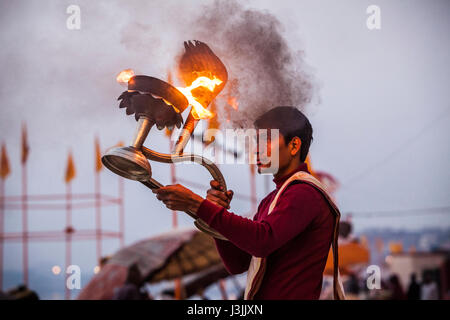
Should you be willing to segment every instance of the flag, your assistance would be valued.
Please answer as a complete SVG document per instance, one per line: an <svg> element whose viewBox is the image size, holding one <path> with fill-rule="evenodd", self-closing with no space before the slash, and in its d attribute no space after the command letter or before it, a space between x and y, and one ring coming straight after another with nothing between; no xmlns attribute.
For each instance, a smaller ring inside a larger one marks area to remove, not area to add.
<svg viewBox="0 0 450 320"><path fill-rule="evenodd" d="M95 151L96 157L95 162L96 160L95 169L96 172L100 172L101 171L103 167L102 168L102 163L101 159L102 155L101 154L100 145L98 137L96 137L95 142Z"/></svg>
<svg viewBox="0 0 450 320"><path fill-rule="evenodd" d="M392 254L399 253L403 252L403 246L402 242L399 241L395 242L396 241L391 241L389 244L389 249Z"/></svg>
<svg viewBox="0 0 450 320"><path fill-rule="evenodd" d="M69 152L67 163L65 178L65 182L68 183L74 178L76 174L76 170L74 164L72 154L73 153Z"/></svg>
<svg viewBox="0 0 450 320"><path fill-rule="evenodd" d="M2 180L6 179L9 174L10 174L10 170L9 161L5 144L2 144L1 152L0 169L0 176Z"/></svg>
<svg viewBox="0 0 450 320"><path fill-rule="evenodd" d="M28 156L29 151L29 147L27 139L27 133L26 124L24 123L22 127L22 139L21 159L21 163L24 164L26 163Z"/></svg>
<svg viewBox="0 0 450 320"><path fill-rule="evenodd" d="M313 169L311 163L311 158L309 152L305 160L306 165L307 163L307 168L310 173L315 177L320 180L317 175L315 171Z"/></svg>

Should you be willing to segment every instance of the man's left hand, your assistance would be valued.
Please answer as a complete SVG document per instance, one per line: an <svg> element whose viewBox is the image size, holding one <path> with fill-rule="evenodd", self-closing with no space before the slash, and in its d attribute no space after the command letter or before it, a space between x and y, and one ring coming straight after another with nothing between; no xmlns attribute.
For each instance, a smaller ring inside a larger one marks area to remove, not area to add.
<svg viewBox="0 0 450 320"><path fill-rule="evenodd" d="M153 189L152 192L156 194L157 199L163 202L166 206L168 208L172 210L183 211L188 211L196 213L201 204L204 199L190 190L179 184L174 185L170 185L157 189Z"/></svg>

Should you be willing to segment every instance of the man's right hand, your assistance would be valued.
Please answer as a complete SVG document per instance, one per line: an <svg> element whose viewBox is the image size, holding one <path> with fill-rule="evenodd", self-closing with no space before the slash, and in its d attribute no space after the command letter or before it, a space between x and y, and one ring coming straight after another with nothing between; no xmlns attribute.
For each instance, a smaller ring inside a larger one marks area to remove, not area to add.
<svg viewBox="0 0 450 320"><path fill-rule="evenodd" d="M228 209L230 208L230 203L234 194L232 190L230 190L224 191L222 187L223 186L220 186L219 182L213 179L210 183L211 188L207 191L207 194L206 199L217 204L218 205Z"/></svg>

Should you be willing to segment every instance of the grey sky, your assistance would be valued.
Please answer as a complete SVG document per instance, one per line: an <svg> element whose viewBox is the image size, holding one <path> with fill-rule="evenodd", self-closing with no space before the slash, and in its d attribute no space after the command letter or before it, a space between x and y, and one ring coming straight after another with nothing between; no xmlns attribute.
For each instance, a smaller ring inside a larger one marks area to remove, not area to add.
<svg viewBox="0 0 450 320"><path fill-rule="evenodd" d="M284 26L285 36L294 51L301 49L319 87L306 111L314 127L314 141L310 150L314 168L333 174L343 184L336 195L342 213L353 212L356 230L374 227L418 229L429 226L450 228L450 215L426 215L415 217L358 218L358 212L411 209L448 206L450 197L449 145L450 103L448 85L450 81L449 50L450 2L446 1L283 1L249 1L248 6L273 13ZM179 53L183 40L191 39L188 23L190 14L195 13L205 1L2 1L0 5L1 43L0 59L2 74L0 93L0 137L7 145L13 171L6 184L7 195L20 194L20 128L22 121L27 121L31 151L28 165L30 194L64 193L63 177L68 149L73 151L77 173L72 189L79 193L93 191L94 137L98 133L103 150L121 141L129 142L135 126L134 117L126 117L115 99L124 90L115 81L116 74L123 69L132 68L141 73L165 78L167 69L174 66L174 57ZM171 225L171 215L146 188L132 181L126 181L126 243L169 230ZM63 245L52 244L52 251L43 243L32 246L31 265L39 269L63 263ZM249 194L248 167L222 165L229 186L237 193ZM64 227L64 213L30 213L30 225L33 230L45 230ZM74 262L90 269L93 265L95 245L91 242L75 244ZM201 168L180 165L176 171L184 178L208 184L208 174ZM366 9L371 3L381 7L381 30L368 30ZM72 3L81 7L81 30L68 30L66 9ZM20 248L9 244L6 248L6 269L19 269L21 264ZM168 151L168 139L155 129L148 139L150 147L162 152ZM93 228L94 212L83 211L74 215L75 228ZM115 194L117 177L104 169L102 179L104 193ZM7 211L5 223L9 231L20 230L20 211ZM169 183L169 165L152 164L154 175L164 182ZM117 209L106 208L104 214L105 226L110 229L116 228ZM231 209L237 213L248 213L250 206L247 202L236 200ZM257 177L258 198L265 196L264 177ZM117 240L105 241L104 252L112 252L117 246ZM180 224L190 226L192 219L180 214Z"/></svg>

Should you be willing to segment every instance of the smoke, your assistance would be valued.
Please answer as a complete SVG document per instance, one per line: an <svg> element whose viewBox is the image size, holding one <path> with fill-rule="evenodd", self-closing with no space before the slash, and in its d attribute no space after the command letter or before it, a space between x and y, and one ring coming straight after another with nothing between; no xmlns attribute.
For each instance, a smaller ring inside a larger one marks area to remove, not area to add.
<svg viewBox="0 0 450 320"><path fill-rule="evenodd" d="M257 117L275 106L284 105L292 105L303 111L312 98L314 86L312 77L303 59L303 51L294 51L286 40L284 36L281 22L273 14L252 9L248 9L236 1L217 1L212 4L205 6L193 20L192 24L195 39L206 42L225 64L228 70L229 81L223 92L218 96L219 112L219 117L223 119L229 119L234 127L249 127ZM234 111L227 103L227 97L235 97L239 103L239 112Z"/></svg>
<svg viewBox="0 0 450 320"><path fill-rule="evenodd" d="M312 75L304 61L303 52L294 50L286 40L282 23L271 13L246 7L235 0L217 0L202 6L183 5L178 1L165 3L156 14L149 2L141 2L139 6L122 4L124 10L127 14L127 22L120 31L120 43L129 53L129 59L133 66L140 63L141 67L138 71L164 79L168 70L175 70L177 58L184 52L183 41L192 40L199 40L206 43L218 56L227 67L229 78L227 85L216 99L219 118L222 124L230 123L234 127L249 127L258 116L277 105L291 105L303 110L312 99L315 87ZM235 98L239 105L239 110L235 111L228 103L228 98Z"/></svg>

